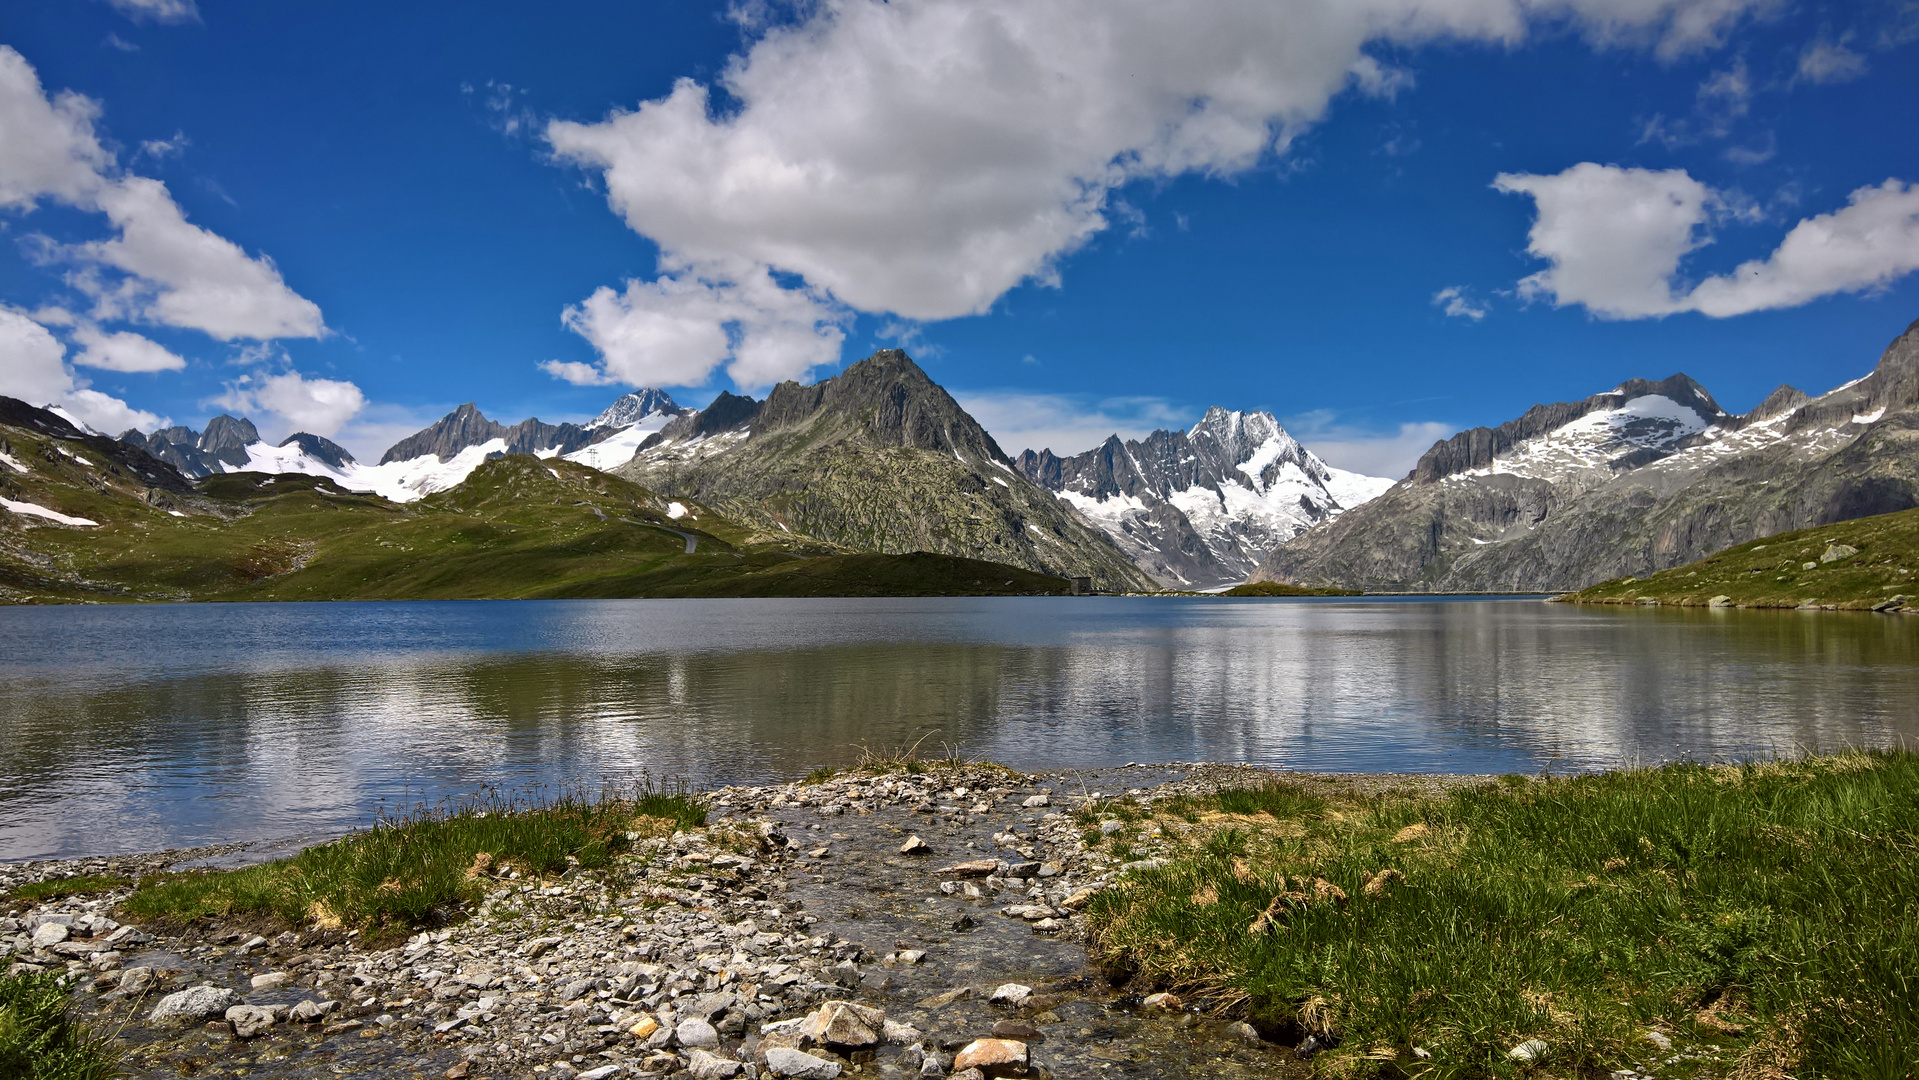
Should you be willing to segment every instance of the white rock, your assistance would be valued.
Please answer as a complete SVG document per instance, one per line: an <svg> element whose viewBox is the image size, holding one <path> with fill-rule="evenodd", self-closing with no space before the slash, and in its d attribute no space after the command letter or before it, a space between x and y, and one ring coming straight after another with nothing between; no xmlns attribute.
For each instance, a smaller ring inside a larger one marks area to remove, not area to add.
<svg viewBox="0 0 1919 1080"><path fill-rule="evenodd" d="M778 1047L766 1050L767 1069L775 1076L793 1078L797 1080L833 1080L839 1076L841 1069L838 1063L793 1049Z"/></svg>
<svg viewBox="0 0 1919 1080"><path fill-rule="evenodd" d="M235 1036L242 1039L250 1039L264 1033L274 1025L275 1018L271 1009L245 1004L231 1006L225 1010L224 1018L232 1024Z"/></svg>
<svg viewBox="0 0 1919 1080"><path fill-rule="evenodd" d="M725 1080L739 1075L745 1067L743 1062L720 1057L703 1049L693 1049L688 1054L687 1067L694 1080Z"/></svg>
<svg viewBox="0 0 1919 1080"><path fill-rule="evenodd" d="M675 1029L675 1036L681 1046L690 1048L709 1049L719 1046L719 1038L716 1030L704 1019L693 1017L679 1023Z"/></svg>
<svg viewBox="0 0 1919 1080"><path fill-rule="evenodd" d="M71 931L68 926L56 923L44 923L34 930L31 940L32 947L43 949L68 940Z"/></svg>
<svg viewBox="0 0 1919 1080"><path fill-rule="evenodd" d="M287 985L292 981L292 976L285 972L270 972L254 976L251 980L251 986L254 991L268 991L278 989Z"/></svg>
<svg viewBox="0 0 1919 1080"><path fill-rule="evenodd" d="M618 1064L610 1064L579 1073L577 1080L605 1080L618 1074L623 1071L623 1066Z"/></svg>
<svg viewBox="0 0 1919 1080"><path fill-rule="evenodd" d="M1670 1051L1673 1046L1672 1039L1660 1031L1650 1030L1645 1033L1645 1039L1660 1051Z"/></svg>
<svg viewBox="0 0 1919 1080"><path fill-rule="evenodd" d="M1548 1046L1543 1040L1533 1039L1522 1043L1508 1051L1508 1058L1515 1061L1528 1064L1540 1061L1547 1055Z"/></svg>
<svg viewBox="0 0 1919 1080"><path fill-rule="evenodd" d="M1026 808L1038 808L1050 806L1050 799L1048 795L1044 794L1037 794L1027 798L1022 802L1022 806Z"/></svg>
<svg viewBox="0 0 1919 1080"><path fill-rule="evenodd" d="M1013 983L1001 985L995 989L989 999L989 1003L994 1004L1017 1006L1028 998L1032 993L1032 988L1024 985Z"/></svg>
<svg viewBox="0 0 1919 1080"><path fill-rule="evenodd" d="M233 991L206 985L202 985L168 995L161 1000L150 1015L150 1020L198 1020L222 1014L232 1000Z"/></svg>

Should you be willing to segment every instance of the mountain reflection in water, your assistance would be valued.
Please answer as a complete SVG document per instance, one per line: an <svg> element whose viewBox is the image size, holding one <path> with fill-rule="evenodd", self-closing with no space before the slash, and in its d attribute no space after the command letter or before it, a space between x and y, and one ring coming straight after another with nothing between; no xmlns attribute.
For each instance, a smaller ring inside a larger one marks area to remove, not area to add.
<svg viewBox="0 0 1919 1080"><path fill-rule="evenodd" d="M145 850L234 839L335 834L368 821L376 808L455 797L489 785L515 789L615 781L644 771L701 785L790 779L818 766L913 743L1030 768L1227 759L1307 770L1493 772L1588 769L1686 756L1711 759L1892 743L1919 735L1919 619L1834 613L1579 609L1528 601L1057 599L611 601L14 608L0 611L0 859Z"/></svg>

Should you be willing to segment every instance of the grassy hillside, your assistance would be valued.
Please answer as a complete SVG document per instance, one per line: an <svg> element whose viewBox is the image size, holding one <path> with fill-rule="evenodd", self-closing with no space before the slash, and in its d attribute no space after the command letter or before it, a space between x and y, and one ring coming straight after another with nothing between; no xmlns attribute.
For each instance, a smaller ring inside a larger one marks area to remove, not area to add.
<svg viewBox="0 0 1919 1080"><path fill-rule="evenodd" d="M1065 581L990 563L940 556L857 556L830 544L770 534L737 524L692 501L673 503L638 485L575 463L512 455L484 463L465 483L407 506L343 490L321 477L240 473L210 477L186 492L154 490L73 442L10 426L1 447L20 467L0 464L0 497L98 523L79 527L23 512L0 512L0 602L223 600L461 599L550 597L921 595L1064 592Z"/></svg>
<svg viewBox="0 0 1919 1080"><path fill-rule="evenodd" d="M1729 549L1708 558L1640 579L1626 578L1605 582L1561 598L1569 602L1599 604L1655 603L1685 606L1732 606L1785 608L1812 606L1869 610L1908 594L1919 595L1919 510L1910 510L1777 535Z"/></svg>

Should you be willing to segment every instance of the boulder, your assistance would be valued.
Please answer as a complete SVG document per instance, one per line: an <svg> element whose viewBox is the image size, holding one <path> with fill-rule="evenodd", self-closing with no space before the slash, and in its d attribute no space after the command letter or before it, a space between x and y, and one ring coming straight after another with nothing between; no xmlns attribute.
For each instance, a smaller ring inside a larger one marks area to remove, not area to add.
<svg viewBox="0 0 1919 1080"><path fill-rule="evenodd" d="M253 1005L243 1004L232 1006L225 1010L224 1017L231 1024L235 1036L242 1039L250 1039L265 1033L275 1024L275 1017L271 1009Z"/></svg>
<svg viewBox="0 0 1919 1080"><path fill-rule="evenodd" d="M144 966L136 966L125 969L120 975L118 983L118 991L127 996L138 996L147 992L153 987L156 981L156 976L152 968Z"/></svg>
<svg viewBox="0 0 1919 1080"><path fill-rule="evenodd" d="M1020 1077L1026 1075L1029 1067L1028 1048L1025 1043L1007 1039L986 1038L973 1041L958 1053L953 1063L956 1072L974 1068L987 1077Z"/></svg>
<svg viewBox="0 0 1919 1080"><path fill-rule="evenodd" d="M1830 545L1819 557L1819 563L1828 564L1845 559L1857 554L1859 549L1850 545L1835 543Z"/></svg>
<svg viewBox="0 0 1919 1080"><path fill-rule="evenodd" d="M877 1029L884 1027L884 1014L880 1010L847 1002L827 1002L808 1017L798 1030L802 1038L817 1044L850 1050L871 1047L882 1041Z"/></svg>
<svg viewBox="0 0 1919 1080"><path fill-rule="evenodd" d="M269 972L252 977L250 984L253 991L260 992L276 990L289 984L292 980L292 976L285 972Z"/></svg>
<svg viewBox="0 0 1919 1080"><path fill-rule="evenodd" d="M703 1018L691 1017L680 1022L675 1029L675 1037L681 1047L699 1049L710 1049L719 1046L719 1036L713 1026Z"/></svg>
<svg viewBox="0 0 1919 1080"><path fill-rule="evenodd" d="M842 1070L838 1063L794 1049L775 1047L765 1053L767 1069L773 1076L792 1078L799 1080L835 1080Z"/></svg>
<svg viewBox="0 0 1919 1080"><path fill-rule="evenodd" d="M194 1022L221 1015L229 1006L233 997L232 990L202 985L168 995L159 1002L150 1015L152 1021L165 1021Z"/></svg>
<svg viewBox="0 0 1919 1080"><path fill-rule="evenodd" d="M694 1080L726 1080L739 1075L745 1068L744 1063L715 1055L703 1049L693 1049L688 1052L687 1069Z"/></svg>
<svg viewBox="0 0 1919 1080"><path fill-rule="evenodd" d="M1001 985L994 990L989 999L989 1004L1012 1006L1017 1006L1025 1001L1032 993L1032 988L1021 984L1010 983Z"/></svg>
<svg viewBox="0 0 1919 1080"><path fill-rule="evenodd" d="M40 925L33 931L31 939L32 948L47 949L54 945L67 941L71 933L70 928L66 925L48 922Z"/></svg>

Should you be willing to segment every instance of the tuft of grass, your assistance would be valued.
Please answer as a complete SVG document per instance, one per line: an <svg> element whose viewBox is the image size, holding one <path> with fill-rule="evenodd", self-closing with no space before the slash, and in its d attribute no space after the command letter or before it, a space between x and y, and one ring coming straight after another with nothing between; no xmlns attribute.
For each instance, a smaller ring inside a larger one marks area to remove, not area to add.
<svg viewBox="0 0 1919 1080"><path fill-rule="evenodd" d="M123 907L133 917L178 922L250 914L288 925L360 930L375 935L452 922L487 890L494 875L516 872L526 876L558 875L573 869L602 870L636 838L704 825L705 809L686 793L644 781L631 791L590 798L575 791L538 803L490 793L448 807L421 808L377 822L373 828L272 863L230 871L161 875L145 878Z"/></svg>
<svg viewBox="0 0 1919 1080"><path fill-rule="evenodd" d="M1506 1052L1534 1037L1550 1047L1536 1073L1573 1078L1655 1063L1652 1029L1702 1057L1659 1074L1914 1078L1919 1025L1919 825L1919 754L1879 752L1709 768L1694 764L1481 786L1440 797L1331 795L1317 812L1305 797L1248 815L1226 807L1256 800L1227 792L1213 802L1231 821L1172 828L1182 847L1168 863L1097 896L1087 910L1094 954L1114 970L1244 1014L1273 1039L1295 1043L1310 1033L1338 1036L1338 1047L1313 1059L1326 1076L1516 1077L1523 1071Z"/></svg>
<svg viewBox="0 0 1919 1080"><path fill-rule="evenodd" d="M130 879L99 875L84 875L69 878L26 883L15 888L8 894L8 899L16 901L38 901L109 892L128 887L134 884Z"/></svg>
<svg viewBox="0 0 1919 1080"><path fill-rule="evenodd" d="M1327 804L1324 798L1310 793L1298 785L1281 781L1275 781L1255 787L1233 788L1219 791L1214 800L1220 813L1244 815L1265 814L1277 819L1283 819L1315 816L1323 812Z"/></svg>
<svg viewBox="0 0 1919 1080"><path fill-rule="evenodd" d="M103 1080L120 1075L119 1056L109 1040L93 1034L68 1016L69 996L62 978L54 973L0 976L0 1076L15 1080Z"/></svg>

